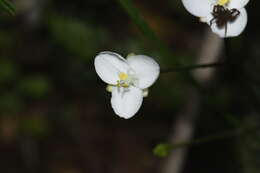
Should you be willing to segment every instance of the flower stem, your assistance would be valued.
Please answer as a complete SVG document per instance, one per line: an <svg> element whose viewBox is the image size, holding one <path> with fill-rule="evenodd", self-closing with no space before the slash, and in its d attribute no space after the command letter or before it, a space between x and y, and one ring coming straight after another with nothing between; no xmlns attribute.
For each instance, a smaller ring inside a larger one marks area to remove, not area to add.
<svg viewBox="0 0 260 173"><path fill-rule="evenodd" d="M200 64L187 66L181 67L175 67L167 69L163 69L162 68L161 73L163 73L178 72L187 71L199 69L204 68L213 68L218 67L224 65L223 63L210 63L208 64Z"/></svg>
<svg viewBox="0 0 260 173"><path fill-rule="evenodd" d="M236 129L230 130L217 134L201 138L190 141L182 142L174 144L158 144L154 149L154 153L158 156L163 157L167 156L170 152L171 151L180 148L188 146L201 144L215 141L220 140L227 139L227 138L239 136L246 133L247 132L255 131L259 129L258 128L257 126L252 126L253 125L249 126Z"/></svg>

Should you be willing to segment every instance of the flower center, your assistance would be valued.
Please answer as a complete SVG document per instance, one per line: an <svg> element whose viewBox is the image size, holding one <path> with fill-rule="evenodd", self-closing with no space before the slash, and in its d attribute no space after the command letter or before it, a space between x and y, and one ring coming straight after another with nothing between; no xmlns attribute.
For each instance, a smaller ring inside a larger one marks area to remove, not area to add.
<svg viewBox="0 0 260 173"><path fill-rule="evenodd" d="M133 85L133 77L130 75L123 72L120 72L119 75L119 79L121 79L117 81L117 87L121 87L128 88L132 83Z"/></svg>
<svg viewBox="0 0 260 173"><path fill-rule="evenodd" d="M218 0L217 4L222 6L226 5L231 1L229 0Z"/></svg>
<svg viewBox="0 0 260 173"><path fill-rule="evenodd" d="M123 72L122 71L119 75L120 80L126 80L128 78L128 74L127 74Z"/></svg>
<svg viewBox="0 0 260 173"><path fill-rule="evenodd" d="M130 70L126 73L122 72L121 71L118 75L119 80L117 80L117 84L115 85L111 85L109 84L106 88L106 89L108 92L112 92L114 87L117 87L119 90L121 87L125 90L124 91L128 89L131 85L134 86L138 85L138 78L136 76L134 71L132 70Z"/></svg>

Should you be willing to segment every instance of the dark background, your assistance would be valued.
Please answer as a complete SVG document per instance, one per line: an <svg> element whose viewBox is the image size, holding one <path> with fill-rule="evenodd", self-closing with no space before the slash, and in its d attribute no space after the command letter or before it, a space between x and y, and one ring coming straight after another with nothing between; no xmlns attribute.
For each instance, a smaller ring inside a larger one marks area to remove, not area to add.
<svg viewBox="0 0 260 173"><path fill-rule="evenodd" d="M260 103L259 77L260 67L259 6L256 1L250 1L246 7L249 17L248 24L245 30L239 37L227 39L228 49L222 48L216 61L226 62L229 58L228 64L215 67L215 75L205 84L196 81L191 71L183 71L161 74L157 82L150 88L150 92L136 116L128 120L122 119L115 115L110 105L110 93L105 91L106 84L101 81L95 72L93 64L94 57L101 51L115 51L124 56L130 53L143 54L154 57L162 69L176 67L176 61L180 62L179 67L196 64L200 51L206 45L204 41L209 27L201 23L184 9L180 0L139 0L134 1L134 5L159 38L169 47L173 56L163 56L154 43L135 24L117 0L111 0L13 0L16 10L15 16L11 16L2 9L0 15L0 171L6 173L123 173L162 173L169 157L161 158L153 154L154 147L161 142L169 142L172 135L177 133L175 128L179 118L195 113L196 117L191 119L193 137L186 140L198 139L247 126L257 127L259 123ZM189 173L219 173L250 173L259 172L260 150L260 139L258 128L249 131L249 132L194 145L189 145L180 172ZM175 143L183 142L176 138ZM196 110L191 106L196 105Z"/></svg>

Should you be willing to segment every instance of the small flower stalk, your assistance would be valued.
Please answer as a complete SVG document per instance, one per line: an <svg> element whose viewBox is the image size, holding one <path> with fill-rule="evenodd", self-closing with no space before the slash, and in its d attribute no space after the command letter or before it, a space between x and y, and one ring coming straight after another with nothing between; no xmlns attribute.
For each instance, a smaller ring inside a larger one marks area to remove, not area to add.
<svg viewBox="0 0 260 173"><path fill-rule="evenodd" d="M104 82L108 84L106 90L112 93L111 102L112 107L115 113L119 116L126 119L130 118L135 115L140 108L143 101L143 97L148 96L148 88L156 81L158 77L160 72L160 68L157 62L150 57L143 55L136 55L132 54L128 55L126 59L117 53L105 51L98 54L95 58L95 69L98 75Z"/></svg>
<svg viewBox="0 0 260 173"><path fill-rule="evenodd" d="M219 36L222 37L234 37L240 35L246 27L248 18L247 17L247 13L245 8L244 8L249 1L250 0L182 0L182 2L187 11L188 11L195 16L199 17L201 22L207 23L211 28L211 30Z"/></svg>

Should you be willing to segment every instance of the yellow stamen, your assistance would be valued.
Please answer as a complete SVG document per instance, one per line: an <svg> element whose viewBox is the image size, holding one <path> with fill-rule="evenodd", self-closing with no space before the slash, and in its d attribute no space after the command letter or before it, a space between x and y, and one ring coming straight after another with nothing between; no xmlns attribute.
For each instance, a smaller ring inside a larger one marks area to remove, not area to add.
<svg viewBox="0 0 260 173"><path fill-rule="evenodd" d="M123 72L120 72L119 75L119 79L121 80L118 80L116 85L117 87L121 87L128 88L130 85L130 79L129 75Z"/></svg>
<svg viewBox="0 0 260 173"><path fill-rule="evenodd" d="M106 89L108 92L112 92L113 88L113 86L111 85L107 85Z"/></svg>
<svg viewBox="0 0 260 173"><path fill-rule="evenodd" d="M121 80L125 80L129 77L128 76L126 73L122 72L119 74L119 79Z"/></svg>
<svg viewBox="0 0 260 173"><path fill-rule="evenodd" d="M129 85L125 83L121 85L122 87L127 88L129 87Z"/></svg>
<svg viewBox="0 0 260 173"><path fill-rule="evenodd" d="M120 81L118 80L116 85L117 87L121 87L128 88L129 86L129 84L125 83L120 83Z"/></svg>
<svg viewBox="0 0 260 173"><path fill-rule="evenodd" d="M148 89L144 89L142 92L143 97L147 97L149 93L149 90Z"/></svg>
<svg viewBox="0 0 260 173"><path fill-rule="evenodd" d="M230 2L230 0L218 0L218 3L216 4L223 6Z"/></svg>
<svg viewBox="0 0 260 173"><path fill-rule="evenodd" d="M128 58L132 56L135 56L135 54L133 53L131 53L127 55L127 59Z"/></svg>
<svg viewBox="0 0 260 173"><path fill-rule="evenodd" d="M120 87L120 81L118 79L116 86L119 87Z"/></svg>

